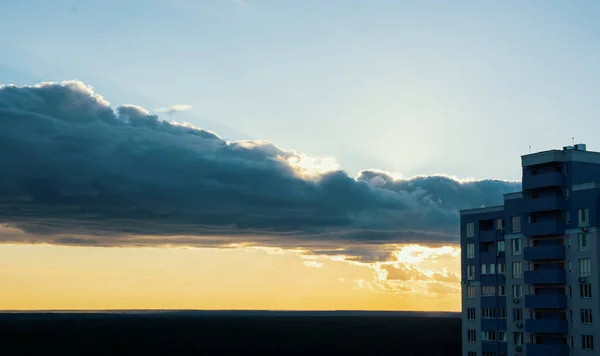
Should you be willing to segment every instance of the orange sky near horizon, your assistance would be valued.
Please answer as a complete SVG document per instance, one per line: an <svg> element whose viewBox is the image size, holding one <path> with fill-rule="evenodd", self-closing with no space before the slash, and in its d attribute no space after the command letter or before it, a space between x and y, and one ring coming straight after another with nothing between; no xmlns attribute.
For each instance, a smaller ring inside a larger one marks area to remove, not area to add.
<svg viewBox="0 0 600 356"><path fill-rule="evenodd" d="M457 246L429 247L414 245L399 246L389 262L366 264L336 260L330 257L306 255L299 251L287 251L275 248L131 248L73 247L46 245L0 245L0 281L3 291L0 295L0 310L97 309L233 309L286 310L394 310L460 311L460 250Z"/></svg>

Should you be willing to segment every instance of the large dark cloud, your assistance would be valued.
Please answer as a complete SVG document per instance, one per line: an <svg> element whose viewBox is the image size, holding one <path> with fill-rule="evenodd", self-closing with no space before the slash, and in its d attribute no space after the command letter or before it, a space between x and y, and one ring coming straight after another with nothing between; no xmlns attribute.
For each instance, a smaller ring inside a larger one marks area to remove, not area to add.
<svg viewBox="0 0 600 356"><path fill-rule="evenodd" d="M493 180L462 182L443 176L420 177L407 180L395 180L384 172L364 171L355 179L340 170L309 176L288 162L304 160L304 156L263 141L226 142L213 132L165 121L137 106L121 106L113 110L109 104L81 82L64 82L25 87L0 86L0 223L28 232L27 242L41 242L109 246L179 244L211 246L235 243L251 243L287 247L304 247L331 254L343 248L358 256L369 245L402 242L445 242L457 240L458 209L502 203L502 193L517 191L520 184ZM4 235L4 242L15 240L13 233Z"/></svg>

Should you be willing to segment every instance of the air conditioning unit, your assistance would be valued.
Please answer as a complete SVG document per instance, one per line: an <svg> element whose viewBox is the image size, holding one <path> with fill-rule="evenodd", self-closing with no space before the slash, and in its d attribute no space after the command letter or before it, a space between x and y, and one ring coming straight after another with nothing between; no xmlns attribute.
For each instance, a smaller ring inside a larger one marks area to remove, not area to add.
<svg viewBox="0 0 600 356"><path fill-rule="evenodd" d="M516 324L517 328L522 329L523 328L523 324L522 323L518 323Z"/></svg>
<svg viewBox="0 0 600 356"><path fill-rule="evenodd" d="M519 298L513 298L513 303L518 304L520 300Z"/></svg>
<svg viewBox="0 0 600 356"><path fill-rule="evenodd" d="M516 346L515 349L516 352L522 352L522 347L520 346Z"/></svg>

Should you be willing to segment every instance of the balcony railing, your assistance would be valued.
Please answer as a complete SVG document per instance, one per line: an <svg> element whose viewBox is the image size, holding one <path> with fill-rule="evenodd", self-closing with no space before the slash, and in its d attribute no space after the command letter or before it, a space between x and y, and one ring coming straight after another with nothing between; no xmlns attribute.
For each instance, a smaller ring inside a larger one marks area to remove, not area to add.
<svg viewBox="0 0 600 356"><path fill-rule="evenodd" d="M536 271L525 271L524 276L524 280L525 284L566 284L566 270L538 270Z"/></svg>
<svg viewBox="0 0 600 356"><path fill-rule="evenodd" d="M564 234L565 230L565 225L563 220L552 220L550 221L543 221L528 223L524 224L522 231L525 236L533 236L556 235L560 235Z"/></svg>
<svg viewBox="0 0 600 356"><path fill-rule="evenodd" d="M542 188L560 186L563 184L563 177L562 173L558 172L550 172L548 173L543 173L533 176L524 176L522 180L522 189L525 190Z"/></svg>
<svg viewBox="0 0 600 356"><path fill-rule="evenodd" d="M566 249L564 245L545 245L547 246L525 247L523 250L523 256L525 260L537 261L538 260L564 260L566 255Z"/></svg>
<svg viewBox="0 0 600 356"><path fill-rule="evenodd" d="M568 324L566 320L554 319L527 319L526 321L525 328L526 332L533 333L558 334L568 334Z"/></svg>
<svg viewBox="0 0 600 356"><path fill-rule="evenodd" d="M528 213L536 212L553 211L563 210L564 206L564 197L551 196L549 197L542 197L534 199L527 199L523 201L524 211Z"/></svg>
<svg viewBox="0 0 600 356"><path fill-rule="evenodd" d="M563 309L567 308L567 300L566 295L560 294L545 294L540 295L525 295L525 308L546 309Z"/></svg>
<svg viewBox="0 0 600 356"><path fill-rule="evenodd" d="M479 238L480 242L494 242L495 230L480 230L479 234Z"/></svg>
<svg viewBox="0 0 600 356"><path fill-rule="evenodd" d="M568 356L568 352L569 352L567 344L526 344L525 352L526 350L526 355L531 356Z"/></svg>

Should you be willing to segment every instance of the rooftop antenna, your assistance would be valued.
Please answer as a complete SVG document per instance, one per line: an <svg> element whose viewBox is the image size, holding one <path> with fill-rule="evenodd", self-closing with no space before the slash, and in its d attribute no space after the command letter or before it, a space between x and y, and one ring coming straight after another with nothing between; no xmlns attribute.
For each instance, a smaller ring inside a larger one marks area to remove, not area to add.
<svg viewBox="0 0 600 356"><path fill-rule="evenodd" d="M572 137L572 144L574 147L574 141L575 143L574 138L574 137Z"/></svg>
<svg viewBox="0 0 600 356"><path fill-rule="evenodd" d="M531 155L531 145L529 145L529 152Z"/></svg>

